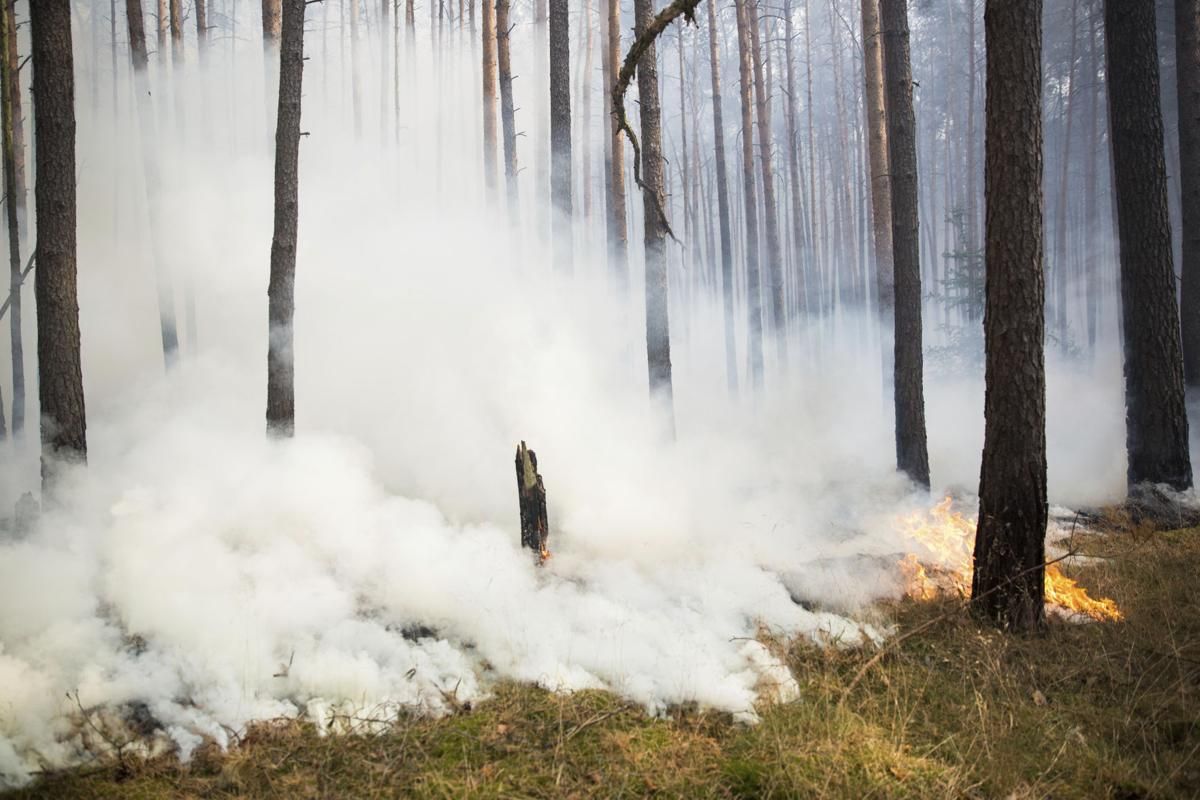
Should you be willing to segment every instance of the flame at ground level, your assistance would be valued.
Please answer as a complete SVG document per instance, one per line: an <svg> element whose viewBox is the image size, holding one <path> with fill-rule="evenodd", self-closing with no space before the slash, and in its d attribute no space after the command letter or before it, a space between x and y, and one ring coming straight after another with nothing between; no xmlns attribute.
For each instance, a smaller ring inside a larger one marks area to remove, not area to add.
<svg viewBox="0 0 1200 800"><path fill-rule="evenodd" d="M970 593L973 569L973 554L976 520L951 510L952 499L948 496L926 513L914 513L901 521L903 531L920 545L927 555L909 553L899 562L905 578L907 596L920 599L930 599L940 593L953 592L965 597ZM1048 603L1072 615L1082 615L1098 621L1122 619L1122 613L1114 601L1107 598L1093 598L1074 580L1063 574L1056 564L1048 564L1045 570L1045 598Z"/></svg>

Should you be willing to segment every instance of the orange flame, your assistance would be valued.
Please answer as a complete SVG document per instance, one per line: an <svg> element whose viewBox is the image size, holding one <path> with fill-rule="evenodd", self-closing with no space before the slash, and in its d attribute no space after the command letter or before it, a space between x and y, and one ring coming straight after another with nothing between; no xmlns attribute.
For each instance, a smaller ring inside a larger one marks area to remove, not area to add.
<svg viewBox="0 0 1200 800"><path fill-rule="evenodd" d="M899 565L905 579L907 596L918 599L930 599L940 593L954 593L964 597L969 596L973 570L973 554L976 520L951 510L952 499L948 496L926 513L917 512L900 521L903 532L920 545L923 554L911 553L904 556ZM1045 568L1045 596L1047 602L1070 614L1080 614L1095 620L1120 620L1123 615L1114 601L1106 598L1094 599L1072 579L1063 574L1055 564Z"/></svg>

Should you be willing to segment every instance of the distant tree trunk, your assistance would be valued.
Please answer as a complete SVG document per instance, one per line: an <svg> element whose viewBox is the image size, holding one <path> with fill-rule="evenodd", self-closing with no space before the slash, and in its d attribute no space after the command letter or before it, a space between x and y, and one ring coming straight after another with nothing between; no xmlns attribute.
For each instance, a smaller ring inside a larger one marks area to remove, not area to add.
<svg viewBox="0 0 1200 800"><path fill-rule="evenodd" d="M4 48L0 62L0 109L2 113L3 163L5 193L7 200L5 206L8 235L10 270L9 300L12 383L13 391L11 423L14 438L23 432L25 409L25 391L22 331L20 228L18 217L16 168L17 154L15 148L13 105L14 88L19 92L19 83L12 71L11 49L15 39L8 34L15 28L14 6L6 0L0 0L0 47Z"/></svg>
<svg viewBox="0 0 1200 800"><path fill-rule="evenodd" d="M547 213L551 205L547 201L550 195L550 111L539 104L534 114L535 124L534 171L534 205L535 227L538 237L544 238L549 235ZM534 70L537 94L546 91L547 84L541 83L549 74L550 66L547 61L549 53L548 20L548 0L533 0L534 23L533 28Z"/></svg>
<svg viewBox="0 0 1200 800"><path fill-rule="evenodd" d="M585 242L585 250L590 243L592 227L592 190L593 186L591 161L592 151L592 128L591 115L593 103L593 95L592 84L594 68L594 28L592 20L592 0L585 0L583 8L583 25L585 29L585 51L580 90L580 129L579 141L581 176L581 196L583 229L588 238Z"/></svg>
<svg viewBox="0 0 1200 800"><path fill-rule="evenodd" d="M742 122L742 168L746 253L748 332L748 343L750 366L749 382L752 388L761 388L763 377L762 322L757 204L754 162L754 137L752 91L751 43L749 33L749 14L745 0L735 0L739 50L739 76Z"/></svg>
<svg viewBox="0 0 1200 800"><path fill-rule="evenodd" d="M516 143L515 112L512 88L512 77L509 46L511 27L509 20L509 0L495 0L495 5L497 32L497 49L504 153L508 212L514 227L520 218Z"/></svg>
<svg viewBox="0 0 1200 800"><path fill-rule="evenodd" d="M38 236L38 262L35 281L40 410L41 414L43 494L52 485L58 463L86 463L86 420L81 367L76 258L77 246L74 69L72 47L70 0L37 0L30 4L33 75L32 91L36 110L35 123L36 161L35 211Z"/></svg>
<svg viewBox="0 0 1200 800"><path fill-rule="evenodd" d="M1182 299L1181 308L1185 377L1189 386L1200 387L1200 0L1175 0L1177 92L1180 157L1180 174L1182 209Z"/></svg>
<svg viewBox="0 0 1200 800"><path fill-rule="evenodd" d="M986 54L985 241L986 249L985 332L986 344L985 438L981 468L979 522L974 548L972 603L975 614L996 625L1015 631L1032 631L1044 626L1044 538L1048 516L1045 417L1044 313L1041 76L1042 0L987 0L985 19Z"/></svg>
<svg viewBox="0 0 1200 800"><path fill-rule="evenodd" d="M279 92L275 149L274 220L268 293L269 333L266 421L268 433L289 438L294 434L295 414L294 385L294 296L298 218L298 175L303 67L303 43L306 0L283 0L280 60Z"/></svg>
<svg viewBox="0 0 1200 800"><path fill-rule="evenodd" d="M930 483L923 394L922 309L915 130L907 10L907 0L881 0L881 28L884 39L884 75L886 88L887 132L891 181L892 232L896 303L895 314L894 375L895 425L898 467L920 486L928 488Z"/></svg>
<svg viewBox="0 0 1200 800"><path fill-rule="evenodd" d="M405 9L405 22L410 55L415 42L415 0L406 0ZM491 0L481 0L482 3L487 3ZM493 7L493 15L494 13L494 5Z"/></svg>
<svg viewBox="0 0 1200 800"><path fill-rule="evenodd" d="M14 197L17 208L19 222L23 223L25 219L27 200L27 185L25 161L25 142L23 104L20 83L19 51L18 44L15 5L16 0L0 0L8 5L10 24L6 34L8 41L7 47L8 71L10 82L13 141L13 148L15 156L14 169L16 188Z"/></svg>
<svg viewBox="0 0 1200 800"><path fill-rule="evenodd" d="M966 148L967 194L967 239L968 251L973 253L979 249L978 228L978 175L976 133L976 98L977 78L976 55L976 23L975 0L968 0L967 8L968 28L968 82ZM968 319L975 320L975 303L968 303Z"/></svg>
<svg viewBox="0 0 1200 800"><path fill-rule="evenodd" d="M809 312L808 272L807 267L808 255L805 251L806 241L803 206L803 189L799 153L799 139L797 130L798 118L797 106L799 89L796 82L793 54L793 25L791 0L785 0L784 15L785 26L784 37L786 68L787 151L789 163L793 249L795 260L796 299L795 304L798 311L804 314Z"/></svg>
<svg viewBox="0 0 1200 800"><path fill-rule="evenodd" d="M759 33L760 21L757 0L745 0L748 4L746 11L752 58L757 115L758 136L763 194L768 266L767 273L770 281L769 294L772 312L772 324L781 368L787 363L787 330L784 312L783 257L778 224L778 209L775 191L769 93L764 79L763 56Z"/></svg>
<svg viewBox="0 0 1200 800"><path fill-rule="evenodd" d="M893 324L895 294L893 270L890 187L882 63L882 44L880 36L879 0L862 0L861 4L864 58L864 94L866 109L870 173L872 229L875 258L874 272L881 322L887 328Z"/></svg>
<svg viewBox="0 0 1200 800"><path fill-rule="evenodd" d="M609 259L618 283L622 287L628 283L627 244L628 240L626 198L624 178L625 166L624 149L614 111L611 106L611 90L620 67L621 52L620 11L620 0L605 0L607 37L606 44L608 71L606 79L605 107L608 111L610 143L607 186L609 199L607 225Z"/></svg>
<svg viewBox="0 0 1200 800"><path fill-rule="evenodd" d="M725 348L727 381L730 392L737 392L737 373L735 335L733 271L733 261L728 184L720 75L719 29L714 0L707 0L710 66L713 105L714 146L716 166L718 211L721 253L721 275L725 328Z"/></svg>
<svg viewBox="0 0 1200 800"><path fill-rule="evenodd" d="M174 365L178 352L178 339L176 323L174 291L171 274L162 243L162 226L160 218L160 201L161 185L157 154L154 150L158 141L154 113L150 105L150 90L147 72L148 61L140 0L126 0L126 10L135 94L135 101L141 140L140 148L149 213L150 236L154 263L160 320L160 331L165 364L168 368Z"/></svg>
<svg viewBox="0 0 1200 800"><path fill-rule="evenodd" d="M157 15L156 19L157 27L157 56L161 63L165 64L168 57L169 49L168 45L169 23L168 0L158 0L157 5Z"/></svg>
<svg viewBox="0 0 1200 800"><path fill-rule="evenodd" d="M551 157L551 226L555 264L558 269L568 272L572 270L572 169L569 34L568 0L549 0L549 90Z"/></svg>
<svg viewBox="0 0 1200 800"><path fill-rule="evenodd" d="M652 41L638 60L637 74L640 112L641 144L641 177L645 186L643 190L645 265L645 313L649 385L651 396L668 421L673 436L674 430L673 393L669 327L668 276L665 250L667 227L661 211L665 208L664 173L661 143L661 115L657 67L656 48ZM635 36L640 36L650 24L654 16L653 0L635 0Z"/></svg>
<svg viewBox="0 0 1200 800"><path fill-rule="evenodd" d="M262 0L262 16L264 44L269 47L274 47L278 46L281 33L281 0Z"/></svg>
<svg viewBox="0 0 1200 800"><path fill-rule="evenodd" d="M1066 350L1068 339L1067 295L1068 235L1068 207L1071 194L1069 190L1071 145L1074 119L1074 97L1076 88L1077 22L1078 3L1072 0L1070 47L1064 114L1066 118L1063 149L1060 167L1060 180L1055 229L1055 255L1053 265L1055 291L1054 318L1060 349Z"/></svg>
<svg viewBox="0 0 1200 800"><path fill-rule="evenodd" d="M352 108L355 136L360 139L362 135L362 93L360 80L359 29L361 22L360 0L350 0L350 43Z"/></svg>
<svg viewBox="0 0 1200 800"><path fill-rule="evenodd" d="M182 9L181 0L170 0L169 4L170 10L170 34L172 46L172 62L177 66L183 63L184 57Z"/></svg>
<svg viewBox="0 0 1200 800"><path fill-rule="evenodd" d="M207 47L208 34L207 11L206 0L195 0L195 16L198 46L198 51L202 59Z"/></svg>
<svg viewBox="0 0 1200 800"><path fill-rule="evenodd" d="M1100 108L1102 101L1102 90L1099 75L1099 59L1096 52L1096 41L1099 30L1098 18L1102 12L1095 9L1089 9L1088 64L1087 74L1092 85L1090 105L1089 136L1085 198L1085 230L1089 233L1085 237L1085 260L1087 307L1087 330L1089 353L1094 355L1096 349L1102 274L1100 261L1103 248L1099 246L1103 235L1099 209L1099 162L1101 158L1100 141Z"/></svg>
<svg viewBox="0 0 1200 800"><path fill-rule="evenodd" d="M1125 342L1125 359L1128 480L1130 485L1146 482L1165 483L1182 490L1193 484L1188 448L1188 423L1184 401L1182 354L1168 207L1156 40L1154 3L1105 0L1105 25L1109 107L1119 231L1121 288Z"/></svg>
<svg viewBox="0 0 1200 800"><path fill-rule="evenodd" d="M485 185L489 203L496 202L497 182L497 135L496 100L497 84L496 19L495 4L490 0L483 0L481 9L482 15L482 85L484 168Z"/></svg>

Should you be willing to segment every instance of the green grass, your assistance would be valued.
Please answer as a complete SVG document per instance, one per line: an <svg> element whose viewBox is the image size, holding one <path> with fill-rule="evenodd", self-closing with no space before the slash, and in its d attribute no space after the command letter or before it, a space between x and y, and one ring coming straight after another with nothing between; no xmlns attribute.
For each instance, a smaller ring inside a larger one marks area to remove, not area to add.
<svg viewBox="0 0 1200 800"><path fill-rule="evenodd" d="M405 718L381 734L322 737L305 722L279 721L253 724L227 754L207 745L185 766L172 757L95 766L46 776L12 798L120 798L637 797L737 798L878 797L1147 798L1200 796L1200 529L1159 533L1119 526L1110 536L1086 538L1082 550L1099 558L1069 572L1094 594L1116 598L1127 618L1123 622L1085 625L1053 624L1044 636L1019 639L981 628L953 601L905 602L883 609L902 632L932 621L926 631L893 643L848 692L855 677L878 651L841 651L800 643L771 643L785 653L802 687L801 701L763 710L760 725L742 726L725 714L678 708L666 719L653 719L611 694L591 691L562 696L519 684L498 685L489 701L441 720Z"/></svg>

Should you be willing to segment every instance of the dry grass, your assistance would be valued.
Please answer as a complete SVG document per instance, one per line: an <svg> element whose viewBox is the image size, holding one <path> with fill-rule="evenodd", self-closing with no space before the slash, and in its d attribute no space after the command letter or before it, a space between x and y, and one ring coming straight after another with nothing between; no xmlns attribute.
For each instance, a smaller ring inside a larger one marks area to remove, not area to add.
<svg viewBox="0 0 1200 800"><path fill-rule="evenodd" d="M510 683L496 687L493 700L442 720L404 719L382 735L322 737L308 724L287 721L254 725L228 754L205 748L186 766L170 758L52 774L13 797L34 798L646 797L979 797L1131 798L1200 797L1200 529L1161 533L1119 523L1107 537L1087 537L1081 548L1095 559L1070 570L1092 593L1114 597L1127 615L1122 623L1086 625L1053 624L1045 637L1013 638L977 626L949 600L926 603L905 602L885 610L904 631L937 619L928 629L893 646L847 695L846 689L872 654L793 644L786 652L802 687L802 701L766 710L759 726L742 726L723 714L678 708L669 719L652 719L612 695L590 691L564 696Z"/></svg>

